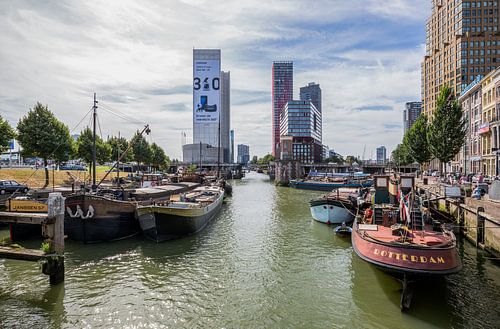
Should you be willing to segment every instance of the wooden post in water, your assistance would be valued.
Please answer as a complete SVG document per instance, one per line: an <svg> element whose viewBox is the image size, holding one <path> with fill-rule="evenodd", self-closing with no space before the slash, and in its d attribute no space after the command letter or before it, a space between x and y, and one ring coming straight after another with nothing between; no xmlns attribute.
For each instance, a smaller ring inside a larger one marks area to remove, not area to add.
<svg viewBox="0 0 500 329"><path fill-rule="evenodd" d="M47 224L44 228L44 233L48 233L48 237L50 240L50 255L46 257L47 261L46 270L44 273L50 275L50 284L54 285L64 281L64 225L65 199L59 191L55 193L50 193L48 200L48 217L52 222L51 224Z"/></svg>

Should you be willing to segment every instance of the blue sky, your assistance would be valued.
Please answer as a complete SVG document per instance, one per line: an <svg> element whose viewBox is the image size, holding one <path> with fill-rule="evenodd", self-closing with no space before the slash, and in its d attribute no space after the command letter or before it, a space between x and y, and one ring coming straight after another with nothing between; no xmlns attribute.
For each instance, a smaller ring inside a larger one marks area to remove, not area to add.
<svg viewBox="0 0 500 329"><path fill-rule="evenodd" d="M0 3L0 84L0 114L14 125L38 100L46 105L72 129L91 107L94 91L103 105L135 118L134 122L121 120L102 110L100 116L102 135L122 134L129 137L144 123L150 123L152 130L151 141L158 142L172 158L181 158L181 131L192 137L191 90L192 68L192 48L222 48L222 69L231 71L232 102L231 125L235 131L236 143L249 144L251 153L261 156L271 151L271 66L273 60L294 60L294 95L298 98L299 88L313 81L321 85L323 93L323 142L342 154L361 155L366 146L365 159L375 154L375 148L385 144L390 151L402 138L402 114L404 102L420 100L420 63L424 54L425 20L430 13L430 1L395 0L307 1L171 0L167 2L122 0L118 1L20 1ZM77 133L85 127L78 126L73 132Z"/></svg>

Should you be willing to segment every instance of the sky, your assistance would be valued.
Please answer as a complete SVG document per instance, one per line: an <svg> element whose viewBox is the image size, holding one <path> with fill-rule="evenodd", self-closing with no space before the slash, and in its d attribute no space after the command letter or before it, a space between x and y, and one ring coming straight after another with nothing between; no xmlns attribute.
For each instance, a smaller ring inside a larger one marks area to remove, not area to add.
<svg viewBox="0 0 500 329"><path fill-rule="evenodd" d="M273 60L292 60L294 64L294 98L299 99L299 88L312 81L321 84L323 99L323 143L343 155L363 156L367 159L376 157L375 148L384 144L390 152L400 141L403 134L403 110L405 102L420 100L420 67L425 47L425 20L430 14L431 1L399 0L245 0L182 0L152 1L148 0L84 1L14 1L0 0L0 114L14 126L38 102L45 104L76 135L90 123L88 113L92 106L94 91L99 101L99 133L104 137L120 134L129 138L146 123L150 124L152 132L148 139L162 146L171 158L182 159L181 134L186 131L189 143L192 139L192 48L219 48L222 52L222 70L231 72L231 128L235 130L235 144L249 144L251 155L261 156L271 152L271 69Z"/></svg>

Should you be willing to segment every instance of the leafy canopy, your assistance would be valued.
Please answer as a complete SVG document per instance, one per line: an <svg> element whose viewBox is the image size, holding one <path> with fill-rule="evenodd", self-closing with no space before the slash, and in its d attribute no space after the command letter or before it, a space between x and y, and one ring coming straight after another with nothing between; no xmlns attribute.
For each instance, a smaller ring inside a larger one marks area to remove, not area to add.
<svg viewBox="0 0 500 329"><path fill-rule="evenodd" d="M93 131L88 127L82 131L77 140L77 157L83 160L86 164L91 164L93 159ZM96 135L96 161L101 164L110 160L111 152L111 147L106 143L100 137Z"/></svg>
<svg viewBox="0 0 500 329"><path fill-rule="evenodd" d="M421 114L417 119L411 128L406 132L405 137L404 144L406 148L409 158L418 163L421 164L431 161L432 155L430 152L427 134L428 127L427 118L426 114Z"/></svg>
<svg viewBox="0 0 500 329"><path fill-rule="evenodd" d="M466 123L462 113L462 109L459 103L455 97L451 88L446 86L441 89L438 99L435 112L432 120L429 126L427 135L430 152L435 158L439 159L442 163L446 163L453 159L456 154L460 151L465 142L466 136Z"/></svg>
<svg viewBox="0 0 500 329"><path fill-rule="evenodd" d="M11 140L15 137L15 133L13 129L6 120L3 119L1 115L0 116L0 152L7 148L9 145Z"/></svg>
<svg viewBox="0 0 500 329"><path fill-rule="evenodd" d="M134 157L134 161L135 161L140 164L149 164L151 161L152 154L151 149L148 142L146 140L138 131L134 136L131 141L133 150Z"/></svg>
<svg viewBox="0 0 500 329"><path fill-rule="evenodd" d="M23 149L22 153L25 156L42 158L46 164L48 159L53 159L59 162L66 161L74 154L74 144L67 126L60 122L48 108L37 102L34 108L29 110L28 114L21 118L17 126L18 134L18 140Z"/></svg>
<svg viewBox="0 0 500 329"><path fill-rule="evenodd" d="M126 138L113 136L114 137L109 138L107 142L111 149L111 160L116 161L125 151L129 147L129 143ZM133 154L133 150L131 147L126 153L121 160L123 162L128 162L133 161L134 156Z"/></svg>

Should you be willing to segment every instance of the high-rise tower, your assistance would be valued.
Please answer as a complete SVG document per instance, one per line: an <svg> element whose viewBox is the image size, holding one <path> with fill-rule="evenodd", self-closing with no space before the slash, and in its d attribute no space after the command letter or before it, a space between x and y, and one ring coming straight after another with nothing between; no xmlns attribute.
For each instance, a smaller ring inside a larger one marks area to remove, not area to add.
<svg viewBox="0 0 500 329"><path fill-rule="evenodd" d="M293 100L293 61L274 61L272 68L272 98L273 102L272 109L272 152L273 156L278 157L279 155L280 129L280 115L283 108L287 102Z"/></svg>
<svg viewBox="0 0 500 329"><path fill-rule="evenodd" d="M500 62L499 10L498 1L432 0L432 13L426 24L426 53L421 68L421 92L423 112L427 114L433 113L440 90L443 85L449 85L458 97L463 90L479 76L483 76L497 67Z"/></svg>
<svg viewBox="0 0 500 329"><path fill-rule="evenodd" d="M318 111L322 112L322 101L321 90L320 85L313 82L312 82L305 86L300 88L300 100L305 101L311 101Z"/></svg>

